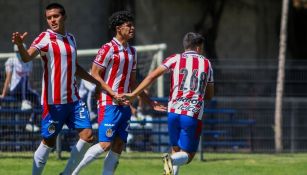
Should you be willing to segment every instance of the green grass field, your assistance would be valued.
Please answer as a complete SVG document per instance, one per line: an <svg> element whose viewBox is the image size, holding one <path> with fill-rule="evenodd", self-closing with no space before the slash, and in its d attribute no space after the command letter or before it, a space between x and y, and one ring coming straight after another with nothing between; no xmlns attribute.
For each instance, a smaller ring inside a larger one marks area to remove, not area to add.
<svg viewBox="0 0 307 175"><path fill-rule="evenodd" d="M291 154L255 154L229 153L231 154L223 153L209 153L205 155L205 161L200 161L197 155L191 164L181 167L180 174L183 175L261 175L307 175L307 153ZM120 163L117 170L116 175L162 175L162 161L159 154L149 153L123 153ZM30 154L20 153L21 154L12 153L8 154L0 153L0 175L27 175L31 174L32 158ZM68 154L64 154L64 160L57 160L55 154L51 154L44 171L43 175L58 175L64 167L68 158ZM102 168L103 157L101 157L83 170L80 174L83 175L95 175L101 174Z"/></svg>

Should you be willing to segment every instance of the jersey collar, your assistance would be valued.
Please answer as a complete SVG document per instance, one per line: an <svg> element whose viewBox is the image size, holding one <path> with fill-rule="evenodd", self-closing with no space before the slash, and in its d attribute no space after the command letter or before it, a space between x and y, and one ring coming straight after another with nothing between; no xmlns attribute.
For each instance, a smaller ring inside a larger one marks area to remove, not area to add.
<svg viewBox="0 0 307 175"><path fill-rule="evenodd" d="M67 36L67 32L65 32L65 35L60 34L55 32L50 29L47 29L47 32L54 34L60 37L66 37Z"/></svg>
<svg viewBox="0 0 307 175"><path fill-rule="evenodd" d="M117 44L116 45L125 49L129 47L129 43L127 43L127 47L125 47L120 43L116 37L112 37L114 38L112 39L113 43Z"/></svg>
<svg viewBox="0 0 307 175"><path fill-rule="evenodd" d="M194 51L188 50L190 51L185 51L184 54L199 54L195 51Z"/></svg>

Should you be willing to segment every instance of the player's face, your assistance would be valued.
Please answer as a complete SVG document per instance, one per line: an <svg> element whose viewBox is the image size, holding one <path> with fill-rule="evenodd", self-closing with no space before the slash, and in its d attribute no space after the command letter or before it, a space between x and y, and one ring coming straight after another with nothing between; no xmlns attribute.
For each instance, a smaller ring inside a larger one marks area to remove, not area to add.
<svg viewBox="0 0 307 175"><path fill-rule="evenodd" d="M134 37L135 28L133 22L126 22L124 23L120 26L118 28L118 34L119 34L126 40L128 40Z"/></svg>
<svg viewBox="0 0 307 175"><path fill-rule="evenodd" d="M46 10L46 18L49 28L53 31L57 33L64 34L65 30L64 26L65 16L64 16L60 13L60 9L57 8L53 8L55 9Z"/></svg>

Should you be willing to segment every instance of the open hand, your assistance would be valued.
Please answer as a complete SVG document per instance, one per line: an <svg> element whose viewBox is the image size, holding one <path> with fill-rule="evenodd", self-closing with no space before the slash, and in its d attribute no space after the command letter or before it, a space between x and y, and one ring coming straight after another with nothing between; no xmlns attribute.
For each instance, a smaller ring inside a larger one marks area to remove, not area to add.
<svg viewBox="0 0 307 175"><path fill-rule="evenodd" d="M19 32L15 32L13 33L12 34L12 43L13 43L19 46L19 45L23 45L21 44L23 43L25 38L28 34L29 33L25 32L21 35Z"/></svg>
<svg viewBox="0 0 307 175"><path fill-rule="evenodd" d="M162 104L157 102L158 101L153 101L151 104L153 109L157 111L164 112L166 112L167 111L167 107Z"/></svg>

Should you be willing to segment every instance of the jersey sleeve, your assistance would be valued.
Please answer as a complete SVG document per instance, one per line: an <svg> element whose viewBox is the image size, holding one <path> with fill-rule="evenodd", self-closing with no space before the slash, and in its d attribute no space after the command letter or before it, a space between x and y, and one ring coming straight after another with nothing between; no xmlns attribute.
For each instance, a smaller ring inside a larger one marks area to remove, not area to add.
<svg viewBox="0 0 307 175"><path fill-rule="evenodd" d="M132 70L135 71L136 71L137 67L137 53L135 48L133 47L131 47L131 51L133 56L133 63Z"/></svg>
<svg viewBox="0 0 307 175"><path fill-rule="evenodd" d="M174 54L172 55L167 58L162 62L162 66L166 67L169 71L173 69L175 67L176 63L176 59L178 56L178 54Z"/></svg>
<svg viewBox="0 0 307 175"><path fill-rule="evenodd" d="M73 42L75 48L77 49L77 45L76 40L74 36L74 34L73 36L70 32L68 35Z"/></svg>
<svg viewBox="0 0 307 175"><path fill-rule="evenodd" d="M13 70L14 63L13 62L13 58L9 58L5 63L5 71L8 72L12 72Z"/></svg>
<svg viewBox="0 0 307 175"><path fill-rule="evenodd" d="M98 53L95 58L94 61L94 63L102 67L106 68L112 56L112 47L108 44L103 45L99 50Z"/></svg>
<svg viewBox="0 0 307 175"><path fill-rule="evenodd" d="M44 55L47 51L48 53L49 38L48 40L47 32L43 32L32 42L31 47L35 47L40 53L42 55Z"/></svg>

